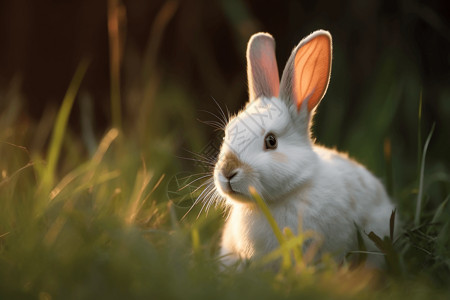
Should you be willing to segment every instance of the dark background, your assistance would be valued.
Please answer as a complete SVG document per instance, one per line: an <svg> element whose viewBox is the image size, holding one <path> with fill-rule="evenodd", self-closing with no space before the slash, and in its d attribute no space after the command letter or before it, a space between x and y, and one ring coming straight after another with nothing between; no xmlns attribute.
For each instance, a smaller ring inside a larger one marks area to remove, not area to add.
<svg viewBox="0 0 450 300"><path fill-rule="evenodd" d="M418 69L421 84L429 102L427 109L436 118L439 114L433 102L442 86L448 85L450 77L449 63L450 57L450 10L447 1L276 1L212 1L193 0L177 2L178 6L163 38L158 60L158 70L181 82L190 92L199 96L210 95L220 98L227 94L230 84L245 84L244 45L250 35L257 31L269 31L276 39L280 70L294 45L304 36L317 28L328 29L333 34L336 55L344 56L350 82L352 103L359 101L362 85L375 71L382 55L390 48L394 49ZM75 0L71 1L17 1L0 1L0 86L4 88L15 78L20 79L30 112L37 118L47 104L60 104L76 66L83 57L92 57L92 63L83 87L96 94L96 101L104 105L109 104L109 60L106 9L106 1ZM150 38L152 24L165 1L124 1L127 17L126 30L125 57L136 53L142 57ZM109 116L103 114L109 110L104 108L97 113L105 123ZM245 99L245 89L239 95L238 103ZM242 82L233 83L235 77L242 78ZM203 74L205 68L212 73Z"/></svg>
<svg viewBox="0 0 450 300"><path fill-rule="evenodd" d="M211 130L198 123L180 123L179 118L196 120L200 110L216 110L212 97L235 113L247 100L245 69L245 50L248 39L255 32L268 31L276 38L280 73L292 49L304 36L317 29L328 29L333 37L333 66L330 87L317 115L314 130L319 142L347 151L367 165L380 177L388 176L384 163L386 152L383 148L387 141L391 143L394 174L400 183L414 177L417 170L417 149L419 98L423 94L422 145L434 121L436 126L429 154L432 166L448 169L450 118L450 12L448 1L383 1L379 0L357 1L259 1L223 0L157 1L135 0L122 2L125 14L121 28L123 35L123 58L121 68L121 99L125 129L144 106L149 118L160 120L155 126L165 126L181 139L189 139L185 127L202 128L204 142L211 138ZM13 87L20 90L24 118L39 120L48 108L59 106L77 66L83 58L90 58L90 64L79 93L88 93L93 98L95 131L98 137L111 126L109 45L107 21L107 1L76 0L56 1L45 0L35 1L0 1L0 108L6 108L11 100L3 95ZM80 131L80 107L75 105L70 122L73 132ZM186 99L173 107L164 109L175 97ZM176 97L164 90L179 91ZM156 92L144 92L153 88Z"/></svg>

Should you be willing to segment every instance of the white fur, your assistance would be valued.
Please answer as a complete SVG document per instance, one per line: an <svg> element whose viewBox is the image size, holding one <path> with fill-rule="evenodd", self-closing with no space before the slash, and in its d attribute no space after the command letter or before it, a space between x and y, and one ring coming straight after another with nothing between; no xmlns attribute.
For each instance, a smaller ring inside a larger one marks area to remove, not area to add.
<svg viewBox="0 0 450 300"><path fill-rule="evenodd" d="M242 259L251 259L258 258L276 249L279 245L266 219L252 199L248 189L252 185L265 200L280 228L288 227L296 233L301 220L303 230L311 229L323 237L323 244L321 250L333 253L339 261L348 251L357 250L355 223L367 233L373 231L380 236L389 235L389 220L393 207L383 186L365 167L350 159L344 154L314 144L310 137L309 129L313 111L308 111L305 104L298 110L292 100L280 99L277 94L270 97L262 95L248 103L245 109L232 119L225 129L225 136L218 161L214 171L215 186L230 208L230 214L224 228L221 247L221 254L225 263L230 264ZM278 144L275 150L264 149L264 139L268 132L276 134ZM238 172L228 181L224 174L226 169ZM370 247L373 243L366 240L366 245ZM257 82L260 78L251 78ZM279 91L286 94L290 91ZM257 90L252 93L258 95Z"/></svg>

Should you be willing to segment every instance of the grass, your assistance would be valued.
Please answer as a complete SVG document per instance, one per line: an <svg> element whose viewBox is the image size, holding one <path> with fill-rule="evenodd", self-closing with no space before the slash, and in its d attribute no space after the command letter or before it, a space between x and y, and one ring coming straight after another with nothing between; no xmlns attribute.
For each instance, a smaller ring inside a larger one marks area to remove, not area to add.
<svg viewBox="0 0 450 300"><path fill-rule="evenodd" d="M3 108L0 123L0 299L93 299L173 298L192 299L236 299L240 298L277 299L305 298L312 299L404 299L448 299L450 278L449 175L445 169L427 170L425 163L428 147L433 147L432 129L424 145L420 145L419 177L403 187L394 182L404 229L398 240L371 236L385 256L388 263L385 270L369 270L348 265L339 266L327 254L318 262L312 262L311 253L302 253L300 246L310 233L294 236L291 230L278 228L260 197L254 193L255 199L265 213L282 246L270 255L242 270L222 269L216 255L223 217L221 210L217 208L196 217L200 208L195 208L182 220L193 200L188 194L181 194L182 201L177 200L180 193L173 190L174 176L185 171L177 155L177 140L182 136L189 149L198 149L204 142L191 117L191 107L185 92L177 85L158 89L158 96L172 101L161 101L157 111L148 109L140 112L137 124L123 118L124 130L111 129L102 137L93 155L86 154L83 139L73 134L68 124L68 118L87 64L82 63L76 73L51 128L53 133L44 129L48 121L45 117L37 124L23 124L15 92L9 93L9 105ZM263 265L282 258L283 266L279 271L267 269ZM48 142L46 147L31 147L34 138ZM183 107L184 114L177 114L176 107ZM362 244L359 252L366 254ZM399 158L394 155L390 159L394 161ZM389 119L382 124L387 128Z"/></svg>

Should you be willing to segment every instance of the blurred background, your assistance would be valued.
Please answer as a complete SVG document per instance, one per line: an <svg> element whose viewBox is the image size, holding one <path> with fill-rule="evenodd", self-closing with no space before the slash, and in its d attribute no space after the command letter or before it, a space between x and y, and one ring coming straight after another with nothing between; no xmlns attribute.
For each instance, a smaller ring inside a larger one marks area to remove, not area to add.
<svg viewBox="0 0 450 300"><path fill-rule="evenodd" d="M365 164L390 186L391 194L402 193L395 188L414 185L418 167L419 143L423 144L434 121L436 127L430 146L427 162L440 182L449 179L444 175L449 168L450 94L450 9L447 1L400 0L291 1L197 0L176 1L140 0L126 1L52 0L30 1L23 0L7 1L1 0L0 8L0 114L15 108L21 124L36 125L44 132L51 132L51 123L42 120L53 120L76 68L84 58L90 62L70 118L69 134L80 136L79 151L91 152L104 132L113 125L122 127L129 136L135 136L144 152L149 147L161 152L170 149L168 159L177 165L173 170L193 168L189 161L179 161L174 155L189 156L184 149L200 153L215 136L214 130L196 119L213 120L204 110L217 113L218 109L212 98L231 112L237 112L247 100L245 53L248 38L257 31L270 32L276 39L280 73L292 49L304 36L317 29L328 29L333 37L333 66L330 86L316 116L314 130L318 142L345 151ZM38 151L45 148L49 134L42 133L29 139L26 146ZM112 98L120 102L119 113L114 117ZM446 194L446 185L437 184L437 193ZM419 105L421 97L423 102L419 129Z"/></svg>

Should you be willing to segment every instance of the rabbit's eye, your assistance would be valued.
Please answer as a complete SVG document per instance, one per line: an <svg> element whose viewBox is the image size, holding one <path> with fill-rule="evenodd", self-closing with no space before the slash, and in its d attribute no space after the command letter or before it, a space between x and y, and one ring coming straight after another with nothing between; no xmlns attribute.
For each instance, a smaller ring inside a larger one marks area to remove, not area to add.
<svg viewBox="0 0 450 300"><path fill-rule="evenodd" d="M274 134L270 133L266 135L265 140L265 149L268 150L273 150L277 148L277 140Z"/></svg>

